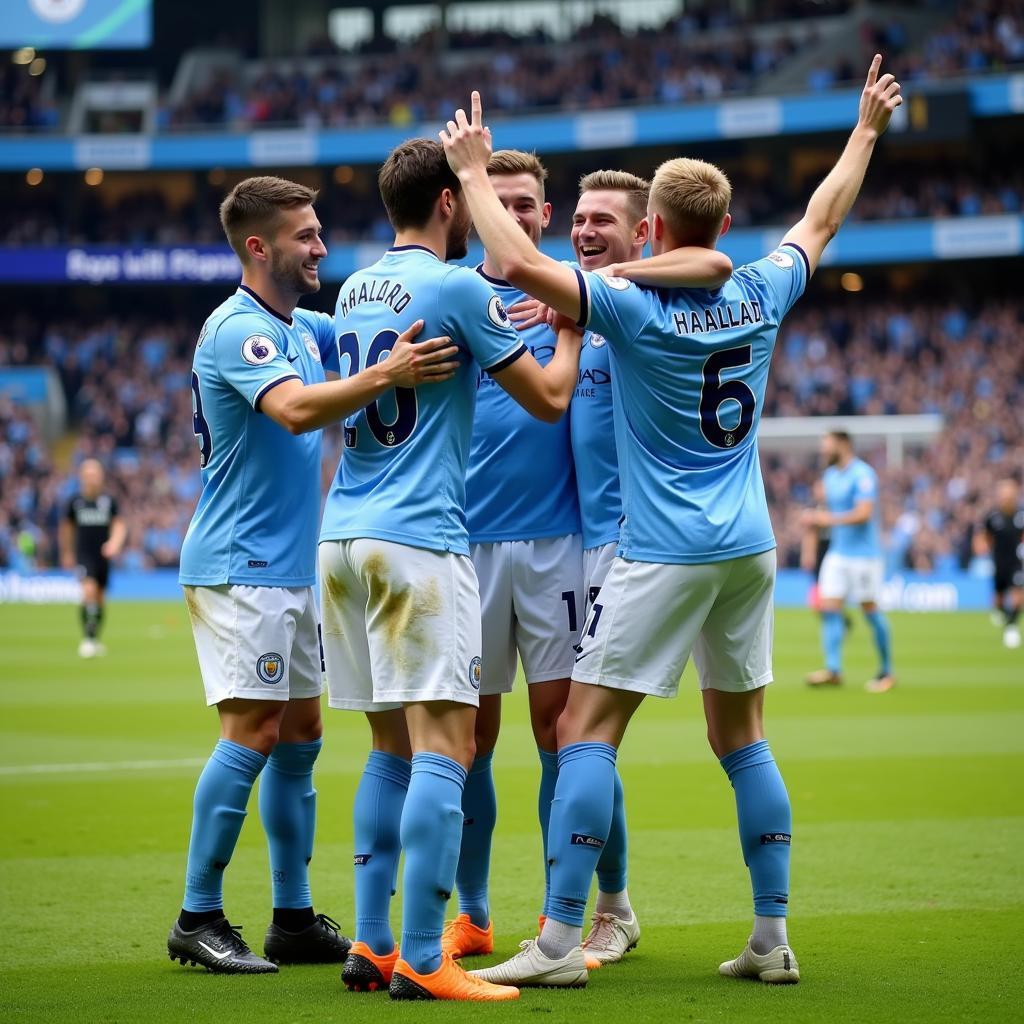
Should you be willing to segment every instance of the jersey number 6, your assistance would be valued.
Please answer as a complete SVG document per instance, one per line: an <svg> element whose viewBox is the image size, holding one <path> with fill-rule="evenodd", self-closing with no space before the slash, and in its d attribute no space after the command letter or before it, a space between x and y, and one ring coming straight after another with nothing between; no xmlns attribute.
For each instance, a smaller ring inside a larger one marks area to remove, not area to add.
<svg viewBox="0 0 1024 1024"><path fill-rule="evenodd" d="M713 353L705 360L699 410L701 431L706 440L716 448L729 449L736 447L748 434L752 428L756 403L754 392L743 381L735 379L722 382L721 373L727 369L747 366L751 364L752 347L748 345ZM721 406L727 402L736 402L739 407L739 416L737 424L730 428L723 427L720 420Z"/></svg>
<svg viewBox="0 0 1024 1024"><path fill-rule="evenodd" d="M415 389L398 387L393 389L395 416L390 422L385 420L380 407L381 400L388 398L387 393L368 405L364 410L368 427L372 435L380 445L390 448L396 447L407 441L415 430L418 419L418 402ZM388 329L379 332L372 340L366 352L365 367L374 366L385 354L389 353L398 337L398 332ZM342 359L349 357L349 377L361 371L359 336L354 332L347 332L338 338L339 354Z"/></svg>

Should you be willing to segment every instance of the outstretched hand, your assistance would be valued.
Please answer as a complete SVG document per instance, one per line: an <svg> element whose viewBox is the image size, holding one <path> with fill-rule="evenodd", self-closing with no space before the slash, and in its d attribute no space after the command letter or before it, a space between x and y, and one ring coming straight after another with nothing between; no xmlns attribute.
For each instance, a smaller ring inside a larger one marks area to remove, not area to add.
<svg viewBox="0 0 1024 1024"><path fill-rule="evenodd" d="M878 135L882 134L888 126L893 112L902 102L900 91L901 87L892 74L888 73L878 77L882 56L876 53L868 71L866 82L860 101L859 114L859 125L874 131Z"/></svg>
<svg viewBox="0 0 1024 1024"><path fill-rule="evenodd" d="M447 121L447 128L439 133L450 167L457 175L474 168L485 169L492 153L492 141L490 129L483 125L480 94L475 90L471 94L471 115L468 120L464 110L460 108L456 111L454 120Z"/></svg>

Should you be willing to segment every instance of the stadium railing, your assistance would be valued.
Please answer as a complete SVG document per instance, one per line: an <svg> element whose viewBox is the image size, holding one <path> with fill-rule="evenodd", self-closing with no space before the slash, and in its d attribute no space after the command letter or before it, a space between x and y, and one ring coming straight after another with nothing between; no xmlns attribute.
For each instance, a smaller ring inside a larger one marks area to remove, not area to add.
<svg viewBox="0 0 1024 1024"><path fill-rule="evenodd" d="M399 127L385 126L315 131L299 129L264 130L233 134L224 130L183 134L122 134L37 137L5 134L0 149L0 170L22 171L35 166L45 171L66 171L98 167L106 170L195 169L380 163L397 143L416 134L436 137L440 122ZM495 137L502 147L531 149L541 154L849 130L856 117L860 90L849 89L782 97L761 96L675 106L620 107L603 111L545 115L492 120ZM979 77L913 85L905 91L909 101L898 111L889 132L894 136L929 138L968 133L970 118L1000 117L1024 112L1024 74ZM946 112L963 96L962 117L953 118Z"/></svg>

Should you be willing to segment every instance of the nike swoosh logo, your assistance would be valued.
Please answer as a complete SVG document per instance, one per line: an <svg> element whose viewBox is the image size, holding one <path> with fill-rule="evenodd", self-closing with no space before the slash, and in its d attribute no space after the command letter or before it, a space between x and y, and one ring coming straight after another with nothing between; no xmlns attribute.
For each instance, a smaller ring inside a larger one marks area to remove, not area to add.
<svg viewBox="0 0 1024 1024"><path fill-rule="evenodd" d="M294 357L287 357L288 361L291 363L295 363L299 357L298 354Z"/></svg>
<svg viewBox="0 0 1024 1024"><path fill-rule="evenodd" d="M574 660L576 664L577 663L590 654L594 651L587 651L576 656Z"/></svg>
<svg viewBox="0 0 1024 1024"><path fill-rule="evenodd" d="M205 943L199 940L198 944L202 947L218 960L221 960L230 955L230 951L218 952Z"/></svg>

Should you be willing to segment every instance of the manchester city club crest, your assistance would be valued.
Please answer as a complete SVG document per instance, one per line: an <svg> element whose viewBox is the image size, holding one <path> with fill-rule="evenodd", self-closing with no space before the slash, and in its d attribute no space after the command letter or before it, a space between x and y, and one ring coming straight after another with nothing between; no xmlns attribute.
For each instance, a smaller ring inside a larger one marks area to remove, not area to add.
<svg viewBox="0 0 1024 1024"><path fill-rule="evenodd" d="M266 653L259 657L256 666L257 677L263 682L269 685L279 684L283 676L284 661L281 655L277 653Z"/></svg>
<svg viewBox="0 0 1024 1024"><path fill-rule="evenodd" d="M476 690L480 690L481 682L482 665L480 656L476 656L471 661L469 665L469 680L472 686Z"/></svg>
<svg viewBox="0 0 1024 1024"><path fill-rule="evenodd" d="M316 362L321 362L321 357L320 352L312 336L304 332L302 335L302 339L307 350Z"/></svg>

